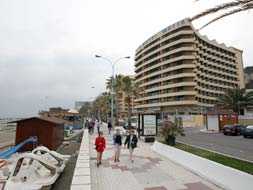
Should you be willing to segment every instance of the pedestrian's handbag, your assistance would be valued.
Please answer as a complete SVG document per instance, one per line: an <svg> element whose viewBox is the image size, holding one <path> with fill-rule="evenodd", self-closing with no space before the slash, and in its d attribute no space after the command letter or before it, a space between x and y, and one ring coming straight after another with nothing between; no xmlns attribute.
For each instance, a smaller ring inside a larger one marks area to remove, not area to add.
<svg viewBox="0 0 253 190"><path fill-rule="evenodd" d="M97 150L98 149L98 145L96 145L95 149Z"/></svg>

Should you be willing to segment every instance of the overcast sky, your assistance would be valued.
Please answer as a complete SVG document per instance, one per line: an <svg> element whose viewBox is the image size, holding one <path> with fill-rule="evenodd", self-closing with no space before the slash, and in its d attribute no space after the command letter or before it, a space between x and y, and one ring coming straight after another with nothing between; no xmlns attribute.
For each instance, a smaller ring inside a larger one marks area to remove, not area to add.
<svg viewBox="0 0 253 190"><path fill-rule="evenodd" d="M203 0L197 2L190 0L65 0L0 0L0 117L24 117L36 115L38 111L49 107L60 106L66 108L73 108L75 100L84 101L89 101L105 90L105 81L111 74L112 70L110 65L101 59L94 58L95 53L114 60L123 56L132 56L129 60L123 60L117 64L115 73L134 74L134 54L137 47L149 37L166 27L186 17L190 17L207 8L226 1L216 0ZM252 51L253 39L252 11L237 14L217 22L204 29L201 33L229 46L234 46L243 50L244 66L252 65L253 55ZM196 28L210 19L211 16L193 23Z"/></svg>

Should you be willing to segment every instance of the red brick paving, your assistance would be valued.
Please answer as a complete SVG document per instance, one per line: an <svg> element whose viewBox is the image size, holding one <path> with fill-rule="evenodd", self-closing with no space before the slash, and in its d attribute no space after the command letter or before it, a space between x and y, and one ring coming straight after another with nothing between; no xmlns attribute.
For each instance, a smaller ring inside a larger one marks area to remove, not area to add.
<svg viewBox="0 0 253 190"><path fill-rule="evenodd" d="M183 184L188 188L186 189L178 189L181 190L213 190L213 189L204 184L200 182L196 182L198 183L191 183Z"/></svg>

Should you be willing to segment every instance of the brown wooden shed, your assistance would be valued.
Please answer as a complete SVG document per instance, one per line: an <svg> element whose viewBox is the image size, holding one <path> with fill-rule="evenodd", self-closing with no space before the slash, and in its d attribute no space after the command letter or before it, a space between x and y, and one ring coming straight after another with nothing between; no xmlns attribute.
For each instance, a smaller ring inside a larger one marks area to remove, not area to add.
<svg viewBox="0 0 253 190"><path fill-rule="evenodd" d="M38 139L38 145L42 145L45 146L51 150L55 150L61 145L64 140L64 124L68 122L66 121L61 119L49 117L30 117L32 118L21 119L23 120L14 121L17 123L16 134L16 139L15 143L16 145L23 141L32 136L36 136ZM32 143L28 143L19 150L22 151L29 151L33 149L33 145Z"/></svg>
<svg viewBox="0 0 253 190"><path fill-rule="evenodd" d="M227 110L221 109L216 109L214 110L208 111L206 114L207 125L207 129L209 130L222 131L224 126L224 125L229 124L238 124L238 114L235 112Z"/></svg>

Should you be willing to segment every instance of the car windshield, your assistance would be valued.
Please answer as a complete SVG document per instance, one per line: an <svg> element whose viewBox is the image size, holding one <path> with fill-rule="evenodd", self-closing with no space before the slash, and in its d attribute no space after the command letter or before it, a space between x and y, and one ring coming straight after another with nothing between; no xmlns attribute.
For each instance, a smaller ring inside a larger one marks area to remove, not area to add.
<svg viewBox="0 0 253 190"><path fill-rule="evenodd" d="M224 125L225 128L233 128L233 125Z"/></svg>
<svg viewBox="0 0 253 190"><path fill-rule="evenodd" d="M247 126L246 129L253 129L253 125L249 125L251 126Z"/></svg>

